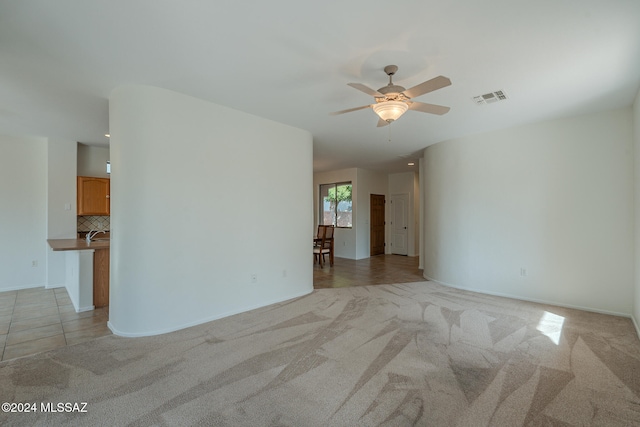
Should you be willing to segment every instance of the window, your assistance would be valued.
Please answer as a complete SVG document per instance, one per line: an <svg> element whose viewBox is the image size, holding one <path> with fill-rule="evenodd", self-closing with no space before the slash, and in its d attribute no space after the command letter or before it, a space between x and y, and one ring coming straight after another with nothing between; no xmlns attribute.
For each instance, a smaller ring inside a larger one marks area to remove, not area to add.
<svg viewBox="0 0 640 427"><path fill-rule="evenodd" d="M352 228L352 186L351 182L343 182L345 183L324 184L320 185L320 216L319 225L331 225L342 228Z"/></svg>

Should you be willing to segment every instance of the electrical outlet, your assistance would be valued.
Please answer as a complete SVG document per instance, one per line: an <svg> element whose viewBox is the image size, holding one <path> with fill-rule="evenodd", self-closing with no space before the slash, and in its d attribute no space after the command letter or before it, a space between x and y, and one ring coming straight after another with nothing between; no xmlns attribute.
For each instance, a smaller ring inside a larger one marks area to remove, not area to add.
<svg viewBox="0 0 640 427"><path fill-rule="evenodd" d="M258 274L255 273L251 274L251 283L257 283L257 275Z"/></svg>
<svg viewBox="0 0 640 427"><path fill-rule="evenodd" d="M32 260L32 267L37 267L38 265L38 260Z"/></svg>
<svg viewBox="0 0 640 427"><path fill-rule="evenodd" d="M527 276L527 272L526 268L522 267L520 270L520 274L522 277L526 277Z"/></svg>
<svg viewBox="0 0 640 427"><path fill-rule="evenodd" d="M287 271L288 270L284 269L282 271L282 277L284 277L282 278L287 277Z"/></svg>

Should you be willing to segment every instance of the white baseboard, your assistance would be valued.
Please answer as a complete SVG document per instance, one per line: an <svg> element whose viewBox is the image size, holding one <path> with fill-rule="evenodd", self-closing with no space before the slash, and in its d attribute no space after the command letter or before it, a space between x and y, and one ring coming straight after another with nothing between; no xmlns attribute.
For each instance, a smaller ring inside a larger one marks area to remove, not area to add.
<svg viewBox="0 0 640 427"><path fill-rule="evenodd" d="M0 288L0 292L4 292L20 290L38 288L45 288L44 284L31 284L29 285L23 285L15 287L12 287Z"/></svg>
<svg viewBox="0 0 640 427"><path fill-rule="evenodd" d="M618 316L620 317L633 318L629 313L623 313L612 311L563 303L555 301L545 300L525 297L517 295L497 292L488 291L480 289L458 286L437 280L424 275L426 279L441 285L457 289L489 295L519 300L548 305L552 305L562 307L597 313ZM638 330L637 325L635 330Z"/></svg>
<svg viewBox="0 0 640 427"><path fill-rule="evenodd" d="M284 297L262 302L257 304L219 314L192 322L189 322L175 327L164 329L143 333L135 333L120 331L112 324L111 319L107 323L108 327L114 335L133 338L159 335L180 330L187 328L234 315L263 307L301 297L308 294L313 293L313 288L312 290L302 292Z"/></svg>

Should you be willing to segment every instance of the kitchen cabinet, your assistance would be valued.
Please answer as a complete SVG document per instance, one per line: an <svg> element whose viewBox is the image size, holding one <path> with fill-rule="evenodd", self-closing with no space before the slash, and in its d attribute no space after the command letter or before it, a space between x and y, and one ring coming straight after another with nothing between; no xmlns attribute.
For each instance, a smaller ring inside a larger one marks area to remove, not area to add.
<svg viewBox="0 0 640 427"><path fill-rule="evenodd" d="M95 308L105 307L109 305L109 271L110 253L109 249L99 249L94 251L93 274L93 303Z"/></svg>
<svg viewBox="0 0 640 427"><path fill-rule="evenodd" d="M110 180L107 178L102 178L79 176L77 178L77 204L78 210L77 215L88 215L105 216L110 215Z"/></svg>

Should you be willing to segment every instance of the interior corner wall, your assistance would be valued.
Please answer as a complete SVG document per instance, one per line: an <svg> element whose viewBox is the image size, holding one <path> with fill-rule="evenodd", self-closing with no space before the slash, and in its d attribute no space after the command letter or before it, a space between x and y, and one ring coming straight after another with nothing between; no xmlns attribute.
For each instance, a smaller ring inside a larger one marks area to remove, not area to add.
<svg viewBox="0 0 640 427"><path fill-rule="evenodd" d="M76 238L77 234L76 160L77 152L77 142L50 138L47 143L47 222L46 239L53 239ZM46 287L51 288L64 286L66 279L65 255L61 252L54 252L47 247L46 268Z"/></svg>
<svg viewBox="0 0 640 427"><path fill-rule="evenodd" d="M419 223L417 227L417 231L419 235L418 239L419 257L419 263L418 268L424 270L425 252L425 244L426 238L424 229L425 227L425 185L423 180L425 175L425 170L424 166L425 162L425 156L423 153L423 157L419 159L418 166L419 166L418 179L419 182L417 191L419 195L418 199L417 217Z"/></svg>
<svg viewBox="0 0 640 427"><path fill-rule="evenodd" d="M143 336L168 332L306 294L313 290L313 259L310 252L312 164L312 137L308 132L167 90L144 86L123 86L114 90L110 96L111 218L110 317L109 326L116 335Z"/></svg>
<svg viewBox="0 0 640 427"><path fill-rule="evenodd" d="M410 256L420 256L421 247L420 244L420 239L421 225L419 220L420 216L420 206L421 202L420 189L420 182L419 173L417 172L413 174L414 179L413 192L414 190L413 207L413 218L412 225L414 230L412 234L414 239L413 247L414 249L413 253L409 253Z"/></svg>
<svg viewBox="0 0 640 427"><path fill-rule="evenodd" d="M356 197L354 202L355 208L354 216L358 225L356 229L356 252L355 259L360 259L369 258L371 253L370 242L370 194L377 194L388 195L388 175L358 168L357 171L357 186L355 190ZM385 241L387 241L387 231L385 226ZM389 215L385 205L385 216Z"/></svg>
<svg viewBox="0 0 640 427"><path fill-rule="evenodd" d="M634 304L633 315L635 326L640 336L640 329L639 325L640 317L640 90L639 90L632 108L633 122L634 165L634 171L635 209L634 213L635 223L635 240L634 263L635 270L634 297Z"/></svg>
<svg viewBox="0 0 640 427"><path fill-rule="evenodd" d="M309 236L313 236L317 228L319 221L319 214L320 210L319 199L319 185L326 184L348 182L352 182L352 228L337 228L334 232L334 240L335 244L334 253L336 257L351 259L357 259L357 243L356 236L359 225L358 216L359 209L358 205L359 201L358 194L358 177L356 168L351 168L332 171L315 173L313 176L313 200L314 226Z"/></svg>
<svg viewBox="0 0 640 427"><path fill-rule="evenodd" d="M47 245L46 241L47 153L46 139L41 138L0 135L0 292L5 291L44 286L46 281L46 267Z"/></svg>
<svg viewBox="0 0 640 427"><path fill-rule="evenodd" d="M632 311L634 271L633 165L632 108L617 110L539 123L442 142L426 148L423 184L425 188L425 277L450 285L471 290L615 314L630 315Z"/></svg>

